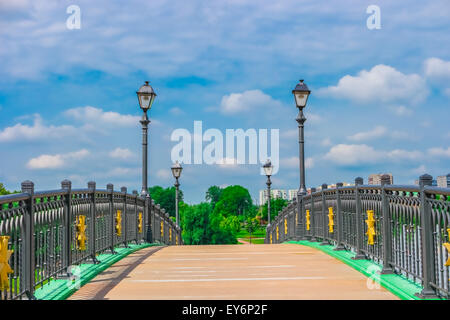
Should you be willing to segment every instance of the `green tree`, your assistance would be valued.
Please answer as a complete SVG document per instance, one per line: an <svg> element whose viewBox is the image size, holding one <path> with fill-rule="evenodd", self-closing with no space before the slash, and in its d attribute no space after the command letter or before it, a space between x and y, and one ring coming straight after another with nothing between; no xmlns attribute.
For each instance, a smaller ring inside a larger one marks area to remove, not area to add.
<svg viewBox="0 0 450 320"><path fill-rule="evenodd" d="M202 244L206 244L210 243L210 228L209 226L210 222L209 220L211 212L212 212L210 204L205 202L197 205L189 205L184 203L180 204L180 214L183 240L185 244L196 245Z"/></svg>
<svg viewBox="0 0 450 320"><path fill-rule="evenodd" d="M279 211L281 211L284 207L288 205L288 200L280 198L274 198L276 199L271 199L271 222L277 216ZM262 219L267 221L268 220L267 211L268 211L267 206L267 201L262 207Z"/></svg>
<svg viewBox="0 0 450 320"><path fill-rule="evenodd" d="M239 220L236 216L232 216L226 217L220 211L213 210L210 215L210 223L209 227L210 237L210 244L233 244L237 243L236 235L239 230L240 226Z"/></svg>
<svg viewBox="0 0 450 320"><path fill-rule="evenodd" d="M252 234L260 228L259 223L257 219L255 218L251 218L249 217L246 222L245 224L245 228L246 230L250 235L250 243L251 245Z"/></svg>
<svg viewBox="0 0 450 320"><path fill-rule="evenodd" d="M3 184L4 183L0 183L0 195L6 195L16 193L21 193L18 191L10 191L5 188Z"/></svg>
<svg viewBox="0 0 450 320"><path fill-rule="evenodd" d="M214 186L209 187L206 193L205 199L211 203L213 210L216 204L219 200L222 193L223 189L219 187L214 185Z"/></svg>
<svg viewBox="0 0 450 320"><path fill-rule="evenodd" d="M252 200L250 195L247 189L243 187L238 185L233 185L235 186L230 186L222 190L219 200L215 205L214 210L220 213L226 217L232 215L242 215L249 211L252 206Z"/></svg>
<svg viewBox="0 0 450 320"><path fill-rule="evenodd" d="M167 213L172 217L175 217L175 199L176 191L175 187L164 188L160 186L154 186L148 189L148 190L152 199L154 200L156 204L160 204L161 208L164 208ZM183 194L181 190L179 190L179 203L183 201Z"/></svg>

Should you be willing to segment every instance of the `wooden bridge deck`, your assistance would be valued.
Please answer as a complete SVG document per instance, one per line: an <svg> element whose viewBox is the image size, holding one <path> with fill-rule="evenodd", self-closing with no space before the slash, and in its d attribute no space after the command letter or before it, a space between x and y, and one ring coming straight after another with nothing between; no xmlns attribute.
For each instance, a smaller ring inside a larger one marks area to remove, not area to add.
<svg viewBox="0 0 450 320"><path fill-rule="evenodd" d="M383 288L369 289L366 277L350 267L318 250L294 244L273 244L271 245L216 245L194 246L171 246L158 250L154 246L134 253L117 263L99 275L69 298L71 299L188 299L199 300L284 299L399 299Z"/></svg>

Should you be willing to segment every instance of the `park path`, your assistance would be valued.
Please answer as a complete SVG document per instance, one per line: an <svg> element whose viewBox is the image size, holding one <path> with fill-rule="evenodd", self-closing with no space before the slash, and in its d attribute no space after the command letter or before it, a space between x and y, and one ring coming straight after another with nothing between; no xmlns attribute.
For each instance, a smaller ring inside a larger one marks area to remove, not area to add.
<svg viewBox="0 0 450 320"><path fill-rule="evenodd" d="M164 299L172 300L183 299L204 300L215 299L221 300L236 299L371 299L398 299L384 288L370 290L367 285L367 278L360 273L336 259L314 248L293 244L262 244L260 245L214 245L192 246L169 246L157 251L155 247L143 249L130 255L103 272L75 293L70 299Z"/></svg>

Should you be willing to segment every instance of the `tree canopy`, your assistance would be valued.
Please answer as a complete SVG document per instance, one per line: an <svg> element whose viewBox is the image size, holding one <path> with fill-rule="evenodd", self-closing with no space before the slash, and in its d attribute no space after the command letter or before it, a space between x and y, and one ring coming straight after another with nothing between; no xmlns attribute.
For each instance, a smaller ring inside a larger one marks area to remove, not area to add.
<svg viewBox="0 0 450 320"><path fill-rule="evenodd" d="M19 191L10 191L5 188L3 183L0 183L0 195L6 195L14 193L19 193Z"/></svg>
<svg viewBox="0 0 450 320"><path fill-rule="evenodd" d="M278 212L282 210L288 204L288 200L280 198L274 198L276 199L271 199L271 221L275 220L274 219L278 214ZM267 213L268 209L267 202L262 206L262 219L266 221L268 220L268 216Z"/></svg>
<svg viewBox="0 0 450 320"><path fill-rule="evenodd" d="M250 195L247 189L239 185L235 185L233 186L229 186L222 190L219 200L216 204L214 208L215 211L219 212L226 217L233 215L237 216L242 215L252 207L252 200Z"/></svg>
<svg viewBox="0 0 450 320"><path fill-rule="evenodd" d="M175 187L164 188L160 186L154 186L148 189L151 198L155 201L155 203L160 205L160 207L165 209L165 210L171 217L175 217L175 197L176 191ZM183 202L183 192L179 189L179 203Z"/></svg>
<svg viewBox="0 0 450 320"><path fill-rule="evenodd" d="M205 199L211 203L213 210L215 206L215 205L219 200L222 193L223 189L219 187L214 185L214 186L209 187L206 193Z"/></svg>

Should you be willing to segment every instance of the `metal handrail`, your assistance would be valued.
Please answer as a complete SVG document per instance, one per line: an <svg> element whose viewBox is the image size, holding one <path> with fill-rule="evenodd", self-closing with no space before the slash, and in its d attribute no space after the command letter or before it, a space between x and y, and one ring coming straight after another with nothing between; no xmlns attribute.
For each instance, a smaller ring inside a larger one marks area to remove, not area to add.
<svg viewBox="0 0 450 320"><path fill-rule="evenodd" d="M143 197L135 193L129 194L124 187L124 192L114 191L110 185L111 189L95 189L95 182L90 182L87 189L71 189L71 182L66 180L61 183L62 189L34 192L34 184L29 181L22 183L22 193L0 196L0 236L8 238L8 246L5 250L13 250L7 262L14 272L8 274L8 288L0 289L0 299L33 299L35 290L39 287L47 284L51 279L70 276L72 266L81 263L98 263L96 255L105 252L114 253L116 247L127 247L129 243L158 242L167 245L182 244L181 229L173 223L168 214L149 197ZM154 226L155 221L163 226L163 231Z"/></svg>
<svg viewBox="0 0 450 320"><path fill-rule="evenodd" d="M385 184L383 185L360 185L323 189L293 200L276 216L271 225L267 227L265 243L279 243L289 240L300 240L319 241L323 243L334 245L336 250L349 250L355 252L355 259L370 259L382 265L382 273L396 273L401 274L422 285L423 289L419 296L426 297L438 297L450 298L450 271L447 261L450 256L443 245L450 242L450 188L443 188L426 185L422 186L394 185ZM334 224L332 229L329 225L331 218ZM369 225L368 219L373 219Z"/></svg>

